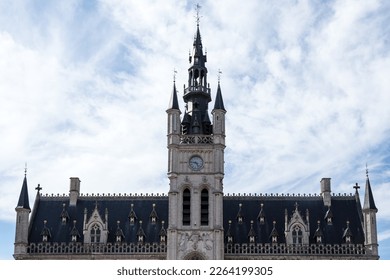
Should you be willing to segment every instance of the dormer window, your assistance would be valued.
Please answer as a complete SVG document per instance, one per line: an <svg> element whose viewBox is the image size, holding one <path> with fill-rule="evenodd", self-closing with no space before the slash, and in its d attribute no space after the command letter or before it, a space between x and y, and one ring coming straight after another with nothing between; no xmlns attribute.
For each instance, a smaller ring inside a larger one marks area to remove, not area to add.
<svg viewBox="0 0 390 280"><path fill-rule="evenodd" d="M65 225L69 219L69 215L65 208L65 205L67 204L63 203L63 209L61 213L61 217L60 215L63 226L64 225Z"/></svg>
<svg viewBox="0 0 390 280"><path fill-rule="evenodd" d="M134 204L132 202L131 206L131 210L128 216L130 225L134 225L137 219L137 216L133 208L134 208Z"/></svg>
<svg viewBox="0 0 390 280"><path fill-rule="evenodd" d="M263 207L264 205L262 202L260 205L261 208L260 211L258 215L258 220L260 224L260 225L264 225L265 221L265 215Z"/></svg>
<svg viewBox="0 0 390 280"><path fill-rule="evenodd" d="M116 242L122 242L122 239L124 239L124 235L122 230L120 226L120 222L118 219L117 223L116 238Z"/></svg>
<svg viewBox="0 0 390 280"><path fill-rule="evenodd" d="M137 233L137 237L138 243L142 243L144 242L145 234L142 227L142 219L139 223L139 228Z"/></svg>
<svg viewBox="0 0 390 280"><path fill-rule="evenodd" d="M154 202L152 205L153 209L152 207L152 212L150 214L150 218L151 224L156 224L158 217L157 213L155 209L156 204Z"/></svg>
<svg viewBox="0 0 390 280"><path fill-rule="evenodd" d="M71 237L71 242L77 242L78 237L80 237L80 235L76 227L76 220L74 220L73 223L73 227L70 233Z"/></svg>
<svg viewBox="0 0 390 280"><path fill-rule="evenodd" d="M42 242L47 242L50 237L51 239L51 234L50 229L46 227L47 222L48 221L44 220L44 226L41 232L42 240Z"/></svg>
<svg viewBox="0 0 390 280"><path fill-rule="evenodd" d="M159 234L160 238L160 243L166 243L167 235L166 228L165 230L164 224L165 226L165 221L162 221L161 224L162 224L161 229Z"/></svg>
<svg viewBox="0 0 390 280"><path fill-rule="evenodd" d="M243 222L242 207L242 203L239 203L239 210L236 217L237 219L238 224L242 224Z"/></svg>
<svg viewBox="0 0 390 280"><path fill-rule="evenodd" d="M271 232L271 241L273 244L278 243L278 233L276 229L276 221L273 221L273 228Z"/></svg>
<svg viewBox="0 0 390 280"><path fill-rule="evenodd" d="M330 208L330 206L329 206L327 211L325 215L325 219L327 223L327 225L332 225L333 220L332 217L333 219L333 214Z"/></svg>
<svg viewBox="0 0 390 280"><path fill-rule="evenodd" d="M264 217L260 217L259 219L259 223L262 224L264 224L265 220Z"/></svg>

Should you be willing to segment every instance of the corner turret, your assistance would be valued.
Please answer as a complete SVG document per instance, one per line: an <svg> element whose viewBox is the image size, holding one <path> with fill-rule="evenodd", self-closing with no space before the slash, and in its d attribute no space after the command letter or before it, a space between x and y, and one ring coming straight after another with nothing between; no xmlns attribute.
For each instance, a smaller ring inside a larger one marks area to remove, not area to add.
<svg viewBox="0 0 390 280"><path fill-rule="evenodd" d="M19 199L17 205L15 209L16 213L16 228L15 232L14 255L15 258L19 258L19 255L27 254L28 238L29 221L29 217L31 210L29 205L29 201L28 190L26 172L25 174L20 194Z"/></svg>

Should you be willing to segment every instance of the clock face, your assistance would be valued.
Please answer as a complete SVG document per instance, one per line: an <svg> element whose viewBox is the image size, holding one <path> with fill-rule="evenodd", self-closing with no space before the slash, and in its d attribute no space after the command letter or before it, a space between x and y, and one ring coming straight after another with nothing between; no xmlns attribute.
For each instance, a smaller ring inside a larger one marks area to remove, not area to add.
<svg viewBox="0 0 390 280"><path fill-rule="evenodd" d="M202 169L204 163L202 158L199 156L192 156L189 161L189 165L191 169L195 171L200 171L198 170Z"/></svg>

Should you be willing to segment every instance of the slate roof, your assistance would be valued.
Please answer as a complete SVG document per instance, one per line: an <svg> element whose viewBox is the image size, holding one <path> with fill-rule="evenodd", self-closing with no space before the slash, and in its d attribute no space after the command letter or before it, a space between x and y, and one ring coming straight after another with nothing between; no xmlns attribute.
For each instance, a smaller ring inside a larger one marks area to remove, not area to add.
<svg viewBox="0 0 390 280"><path fill-rule="evenodd" d="M358 244L364 244L364 237L362 223L355 196L332 196L332 204L331 209L333 214L332 225L328 225L325 217L329 207L324 205L322 196L282 196L225 196L223 209L224 217L224 228L226 231L229 227L229 220L231 220L231 225L230 232L235 243L248 243L248 234L251 228L251 221L254 221L253 228L256 234L256 243L270 243L270 238L273 227L273 222L276 221L275 227L278 234L278 243L285 243L285 238L284 234L285 228L285 210L287 210L289 220L295 208L295 204L298 203L298 209L303 219L306 220L306 208L309 212L310 234L310 243L316 243L314 237L315 233L318 228L318 221L320 221L320 228L324 236L323 243L328 244L344 244L343 235L349 220L349 227L352 233L352 242ZM258 217L261 210L261 202L263 205L263 212L265 220L264 224L260 224ZM244 222L241 225L237 220L237 215L239 210ZM239 205L239 204L241 204L241 211Z"/></svg>
<svg viewBox="0 0 390 280"><path fill-rule="evenodd" d="M87 220L97 205L98 211L104 222L106 208L108 211L108 225L109 233L107 242L115 243L116 239L116 234L118 229L118 225L117 221L120 221L119 227L123 231L124 235L123 241L128 243L137 242L137 233L140 229L140 225L139 221L142 220L142 229L145 234L145 242L159 242L159 234L161 230L162 221L165 221L165 227L167 227L168 215L168 197L164 196L138 196L114 197L82 196L78 198L76 206L69 207L69 196L40 196L35 205L32 215L29 234L29 242L42 242L41 232L44 227L44 221L46 220L46 227L51 231L51 237L50 242L65 242L67 243L71 241L71 232L77 230L81 236L78 241L83 242L83 235L84 209L87 209ZM132 203L137 218L134 225L130 225L128 216L131 210ZM151 223L150 215L153 210L153 204L155 204L155 211L158 215L156 224ZM63 224L61 215L65 209L69 216L69 220ZM76 223L74 226L74 219Z"/></svg>
<svg viewBox="0 0 390 280"><path fill-rule="evenodd" d="M285 243L284 231L285 227L285 210L290 218L295 208L296 203L303 219L306 220L306 208L309 212L310 234L310 243L315 243L315 234L318 229L318 221L320 221L320 229L323 235L323 244L344 244L343 237L349 221L349 229L352 235L352 243L363 244L364 238L359 204L354 196L332 196L332 224L328 225L325 217L329 208L323 204L322 196L225 196L223 209L224 213L224 228L226 237L231 220L230 233L235 243L248 243L248 234L254 234L257 243L270 243L270 238L274 225L274 220L279 243ZM71 232L77 230L80 235L79 241L83 242L83 235L84 209L88 209L87 220L97 205L100 215L104 221L106 208L108 212L108 225L109 233L107 242L115 243L118 230L118 222L124 236L123 242L132 243L137 241L137 234L140 230L140 220L142 220L142 229L145 234L145 242L159 242L159 235L162 229L162 221L164 221L164 230L168 229L168 196L80 196L75 207L69 207L69 196L41 196L36 201L31 219L29 241L37 243L42 241L41 233L45 226L50 230L51 234L50 242L71 242ZM131 211L131 203L137 220L133 226L129 222L129 215ZM264 224L260 224L258 218L261 211L261 203L263 206ZM239 211L243 219L242 225L238 223L237 219ZM154 225L151 221L151 216L157 216L157 221ZM67 222L63 224L64 211L66 211ZM253 229L251 233L251 221L253 221Z"/></svg>

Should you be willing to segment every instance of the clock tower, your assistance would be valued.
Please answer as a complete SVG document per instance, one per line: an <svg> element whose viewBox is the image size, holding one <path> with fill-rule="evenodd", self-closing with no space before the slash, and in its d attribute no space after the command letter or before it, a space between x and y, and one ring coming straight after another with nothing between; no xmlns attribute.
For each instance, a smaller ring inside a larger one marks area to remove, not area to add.
<svg viewBox="0 0 390 280"><path fill-rule="evenodd" d="M174 81L172 95L167 113L168 117L168 176L170 184L169 191L169 219L167 251L167 259L224 259L223 220L223 188L224 166L225 132L225 111L219 80L212 114L212 123L209 114L209 103L212 101L210 87L207 81L207 69L205 65L207 58L203 51L198 19L196 34L194 40L192 53L189 57L188 86L184 85L183 99L185 104L184 117L180 118L181 112L179 108L176 86Z"/></svg>

